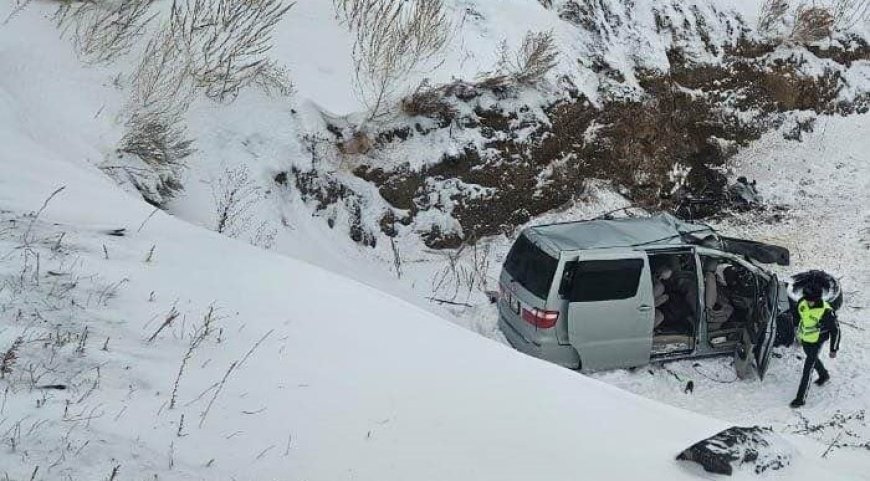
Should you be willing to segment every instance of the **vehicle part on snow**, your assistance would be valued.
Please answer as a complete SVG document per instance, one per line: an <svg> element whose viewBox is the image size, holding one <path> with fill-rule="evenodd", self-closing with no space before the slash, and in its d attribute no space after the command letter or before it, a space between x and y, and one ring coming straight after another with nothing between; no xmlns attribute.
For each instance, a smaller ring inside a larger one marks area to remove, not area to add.
<svg viewBox="0 0 870 481"><path fill-rule="evenodd" d="M733 206L739 208L748 208L762 204L763 200L762 196L758 193L755 181L749 182L745 176L740 176L736 182L728 187L728 191L729 199Z"/></svg>
<svg viewBox="0 0 870 481"><path fill-rule="evenodd" d="M676 459L682 461L691 461L699 464L708 472L726 475L731 475L736 467L740 469L750 468L757 474L784 469L790 464L792 456L791 450L782 448L785 442L768 427L740 427L734 426L695 444L680 453Z"/></svg>

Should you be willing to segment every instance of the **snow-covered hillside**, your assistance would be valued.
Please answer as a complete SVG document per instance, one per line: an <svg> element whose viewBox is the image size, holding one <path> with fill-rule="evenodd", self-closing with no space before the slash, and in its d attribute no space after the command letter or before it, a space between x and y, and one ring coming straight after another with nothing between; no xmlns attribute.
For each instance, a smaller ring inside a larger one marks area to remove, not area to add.
<svg viewBox="0 0 870 481"><path fill-rule="evenodd" d="M579 475L593 479L695 479L696 469L679 466L673 455L688 445L725 427L724 423L644 399L552 365L516 354L513 350L470 333L394 297L307 264L255 248L177 220L127 196L96 170L66 157L69 151L50 152L37 142L40 125L19 121L27 115L27 103L6 96L2 118L6 150L0 168L0 201L3 207L3 346L22 339L4 377L2 471L11 479L86 479L140 477L163 479L443 479L450 477L481 479L575 479ZM798 458L789 470L791 480L824 475L815 464Z"/></svg>
<svg viewBox="0 0 870 481"><path fill-rule="evenodd" d="M548 106L566 96L564 78L590 103L577 114L588 115L614 95L632 99L641 93L649 71L669 71L674 48L706 65L720 66L756 22L760 1L635 2L597 2L454 0L447 2L455 31L438 65L423 66L404 81L409 92L425 77L435 85L474 80L497 67L502 42L515 52L527 31L552 31L561 54L546 83L504 99L489 91L468 102L454 102L459 115L448 128L429 118L394 117L376 126L371 135L411 129L407 140L385 142L366 156L339 155L331 129L359 127L366 105L353 83L352 39L327 0L298 1L275 31L270 56L288 68L296 90L290 97L244 89L232 104L196 97L182 117L196 152L185 159L181 192L156 210L116 171L130 168L117 150L126 129L140 45L111 63L85 64L67 29L63 36L53 21L54 3L35 1L8 18L0 9L0 177L0 473L11 479L284 479L293 480L518 479L693 479L710 475L673 459L684 448L731 425L773 425L780 449L794 455L790 466L775 474L788 479L865 479L869 456L861 447L836 447L821 460L816 457L837 442L857 445L870 439L863 415L867 408L870 361L863 351L870 341L863 322L868 304L867 115L834 118L812 110L769 114L774 130L739 153L731 173L755 177L768 200L790 210L747 214L720 222L727 232L784 244L792 250L798 269L820 267L841 276L847 291L844 346L830 386L812 392L802 420L785 407L796 386L800 360L795 351L780 350L765 382L731 382L730 360L720 359L585 376L518 354L504 343L487 297L511 241L510 230L459 249L430 249L422 240L432 227L463 230L454 213L453 194L495 191L450 175L451 156L548 129ZM833 70L843 86L828 101L857 104L870 90L870 60L835 61L802 49L767 51L754 68L781 61L800 63L796 77ZM589 217L631 204L608 179L582 178L568 201L512 225ZM406 168L422 186L404 210L370 172L381 167L386 178ZM234 188L244 193L243 210L219 236L220 199ZM699 99L709 86L688 75L681 95ZM747 119L782 104L775 98L738 113ZM489 139L468 118L499 125L517 114ZM559 166L556 161L532 175L545 188ZM417 179L414 169L446 166L446 173ZM739 103L735 91L714 89L713 95ZM582 136L594 137L599 127L591 119ZM803 143L782 139L797 127ZM738 480L755 477L748 467L734 475ZM695 394L683 393L691 379Z"/></svg>

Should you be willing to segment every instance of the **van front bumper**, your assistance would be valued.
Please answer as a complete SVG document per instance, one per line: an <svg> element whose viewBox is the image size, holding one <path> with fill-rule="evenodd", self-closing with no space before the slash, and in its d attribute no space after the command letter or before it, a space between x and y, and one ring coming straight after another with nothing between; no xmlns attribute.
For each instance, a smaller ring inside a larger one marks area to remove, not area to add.
<svg viewBox="0 0 870 481"><path fill-rule="evenodd" d="M531 356L538 358L572 369L578 369L580 366L580 359L578 354L572 346L568 345L563 345L551 342L543 343L537 343L524 338L500 313L499 318L499 325L500 329L513 347L519 351Z"/></svg>

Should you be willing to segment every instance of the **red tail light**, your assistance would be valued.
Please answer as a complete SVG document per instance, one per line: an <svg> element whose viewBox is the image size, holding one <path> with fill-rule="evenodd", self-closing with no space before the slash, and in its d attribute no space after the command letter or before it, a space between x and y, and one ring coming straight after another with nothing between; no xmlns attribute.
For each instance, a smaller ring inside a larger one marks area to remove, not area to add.
<svg viewBox="0 0 870 481"><path fill-rule="evenodd" d="M559 315L559 311L551 311L541 310L537 308L528 309L522 308L522 318L530 324L538 328L542 328L546 329L554 327L558 319Z"/></svg>

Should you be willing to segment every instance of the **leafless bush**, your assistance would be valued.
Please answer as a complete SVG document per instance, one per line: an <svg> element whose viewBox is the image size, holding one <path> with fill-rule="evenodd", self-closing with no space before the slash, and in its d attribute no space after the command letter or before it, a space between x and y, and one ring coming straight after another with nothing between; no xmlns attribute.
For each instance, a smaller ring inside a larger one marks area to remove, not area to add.
<svg viewBox="0 0 870 481"><path fill-rule="evenodd" d="M289 93L292 87L283 70L268 59L265 54L272 48L271 37L273 28L294 5L283 0L187 0L173 4L170 21L170 27L176 36L176 47L186 55L194 82L209 98L220 101L234 100L241 89L251 85L259 85L280 93Z"/></svg>
<svg viewBox="0 0 870 481"><path fill-rule="evenodd" d="M833 32L836 20L831 10L826 7L806 6L801 4L796 12L794 25L790 35L790 39L797 42L804 43L818 41L831 36Z"/></svg>
<svg viewBox="0 0 870 481"><path fill-rule="evenodd" d="M180 120L193 100L194 86L190 79L190 66L178 50L176 26L169 24L149 40L131 79L132 86L128 109L133 112L151 112L168 119Z"/></svg>
<svg viewBox="0 0 870 481"><path fill-rule="evenodd" d="M23 337L17 337L10 347L5 352L0 360L0 379L5 378L7 374L11 373L18 356L18 351L23 343Z"/></svg>
<svg viewBox="0 0 870 481"><path fill-rule="evenodd" d="M212 196L214 201L216 213L216 223L215 230L233 237L237 237L249 229L253 218L250 212L259 200L260 189L251 178L249 171L244 165L234 168L226 168L220 178L212 182Z"/></svg>
<svg viewBox="0 0 870 481"><path fill-rule="evenodd" d="M413 93L402 99L401 104L402 112L410 116L421 116L440 119L450 121L456 116L456 111L454 107L444 99L444 89L433 88L427 79L422 82Z"/></svg>
<svg viewBox="0 0 870 481"><path fill-rule="evenodd" d="M183 187L179 178L185 166L183 160L193 153L192 140L187 137L186 129L179 119L164 117L159 113L144 112L134 114L127 124L127 130L118 149L118 165L103 165L103 169L118 181L131 183L148 202L156 206L162 206Z"/></svg>
<svg viewBox="0 0 870 481"><path fill-rule="evenodd" d="M369 121L387 114L394 98L402 87L401 83L410 73L436 58L449 41L450 23L442 0L334 0L335 7L340 17L355 35L354 58L357 87L369 110Z"/></svg>
<svg viewBox="0 0 870 481"><path fill-rule="evenodd" d="M552 32L535 32L529 31L525 36L521 45L517 50L512 52L505 40L500 43L498 55L499 59L495 70L481 73L474 85L480 89L492 91L497 94L502 94L517 86L533 86L542 82L547 74L558 65L559 52L556 46Z"/></svg>
<svg viewBox="0 0 870 481"><path fill-rule="evenodd" d="M193 153L193 142L187 135L184 118L194 94L194 87L190 80L189 68L186 62L180 60L175 41L175 32L167 26L150 39L131 78L131 95L126 109L131 113L117 151L117 162L102 166L103 170L120 183L131 185L149 202L156 206L162 206L182 188L180 178L184 165L184 159Z"/></svg>
<svg viewBox="0 0 870 481"><path fill-rule="evenodd" d="M75 45L84 58L93 63L106 63L130 51L144 33L147 26L156 17L157 13L151 13L151 8L157 0L95 0L79 2L63 2L56 15L57 22L64 32L72 35Z"/></svg>
<svg viewBox="0 0 870 481"><path fill-rule="evenodd" d="M509 70L514 81L522 85L534 85L540 83L549 72L557 66L559 54L555 44L552 32L533 32L529 31L525 36L521 46L512 60L508 61Z"/></svg>
<svg viewBox="0 0 870 481"><path fill-rule="evenodd" d="M182 166L181 160L193 153L192 141L186 138L186 129L181 125L170 120L163 119L157 114L145 113L147 114L135 114L129 123L129 129L122 141L120 152L131 154L137 156L147 164L156 167L178 168Z"/></svg>

